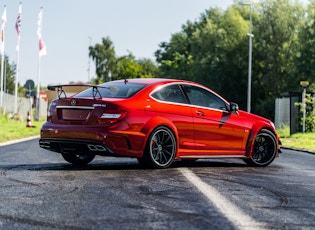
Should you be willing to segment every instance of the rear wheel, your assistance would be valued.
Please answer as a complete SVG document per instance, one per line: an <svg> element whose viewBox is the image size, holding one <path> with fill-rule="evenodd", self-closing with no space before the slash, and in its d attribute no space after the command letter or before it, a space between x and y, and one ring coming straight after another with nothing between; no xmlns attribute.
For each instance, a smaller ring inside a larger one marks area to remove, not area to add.
<svg viewBox="0 0 315 230"><path fill-rule="evenodd" d="M258 134L255 139L253 151L252 156L244 161L249 165L254 166L258 166L262 167L268 165L273 161L277 154L277 143L275 135L270 131L268 130L262 129Z"/></svg>
<svg viewBox="0 0 315 230"><path fill-rule="evenodd" d="M68 162L73 164L74 165L86 165L92 161L95 157L95 155L91 154L80 154L66 153L62 153L63 158Z"/></svg>
<svg viewBox="0 0 315 230"><path fill-rule="evenodd" d="M166 127L162 126L156 128L151 134L147 142L144 155L142 159L139 159L140 164L144 164L147 166L157 168L165 168L169 167L172 163L175 157L177 148L176 139L172 131Z"/></svg>

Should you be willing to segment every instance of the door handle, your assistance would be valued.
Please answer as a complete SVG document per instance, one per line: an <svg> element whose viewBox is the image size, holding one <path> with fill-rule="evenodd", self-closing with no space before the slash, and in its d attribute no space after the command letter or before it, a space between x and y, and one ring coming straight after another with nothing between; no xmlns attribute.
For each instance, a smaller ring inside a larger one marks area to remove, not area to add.
<svg viewBox="0 0 315 230"><path fill-rule="evenodd" d="M196 114L200 116L205 116L205 114L203 112L196 110Z"/></svg>

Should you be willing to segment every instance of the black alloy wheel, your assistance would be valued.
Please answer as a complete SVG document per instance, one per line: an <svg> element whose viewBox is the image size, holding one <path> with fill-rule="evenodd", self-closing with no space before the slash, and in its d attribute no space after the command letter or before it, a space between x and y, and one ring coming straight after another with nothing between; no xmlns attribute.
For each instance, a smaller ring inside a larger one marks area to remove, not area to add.
<svg viewBox="0 0 315 230"><path fill-rule="evenodd" d="M172 131L168 128L164 126L160 126L155 129L151 134L147 142L145 151L143 159L138 159L140 163L150 167L159 168L161 169L169 167L172 163L176 155L177 145L176 139Z"/></svg>
<svg viewBox="0 0 315 230"><path fill-rule="evenodd" d="M265 129L262 129L258 134L255 139L253 151L252 156L248 159L244 160L248 165L262 167L269 165L275 158L277 154L277 143L275 135L270 131Z"/></svg>

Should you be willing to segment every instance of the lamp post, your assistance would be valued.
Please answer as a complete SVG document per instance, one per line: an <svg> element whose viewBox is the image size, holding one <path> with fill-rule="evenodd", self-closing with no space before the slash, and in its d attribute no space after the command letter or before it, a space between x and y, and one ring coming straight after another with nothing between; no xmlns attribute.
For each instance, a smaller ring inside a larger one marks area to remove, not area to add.
<svg viewBox="0 0 315 230"><path fill-rule="evenodd" d="M252 39L254 36L252 33L252 4L250 3L240 3L241 5L245 5L250 7L250 17L249 34L248 32L249 40L249 52L248 57L249 55L248 64L248 84L247 101L247 112L250 112L251 110L251 80L252 62Z"/></svg>

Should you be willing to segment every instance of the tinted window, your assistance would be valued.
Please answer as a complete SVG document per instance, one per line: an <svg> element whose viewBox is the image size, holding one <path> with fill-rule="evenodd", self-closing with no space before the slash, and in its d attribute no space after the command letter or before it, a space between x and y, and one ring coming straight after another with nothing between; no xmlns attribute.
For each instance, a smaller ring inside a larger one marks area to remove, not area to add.
<svg viewBox="0 0 315 230"><path fill-rule="evenodd" d="M186 101L182 92L178 85L168 85L170 86L163 87L157 91L156 91L151 95L152 97L162 101L165 101L179 103L186 103Z"/></svg>
<svg viewBox="0 0 315 230"><path fill-rule="evenodd" d="M128 98L132 96L148 85L144 84L132 83L127 82L126 84L123 82L108 82L103 84L99 85L101 87L98 87L99 95L97 92L96 97L101 97L124 98ZM90 88L77 94L75 97L93 97L93 88Z"/></svg>
<svg viewBox="0 0 315 230"><path fill-rule="evenodd" d="M227 110L226 103L220 98L211 92L205 89L200 87L187 85L183 85L182 87L188 98L191 104L199 106L217 109L222 110Z"/></svg>

